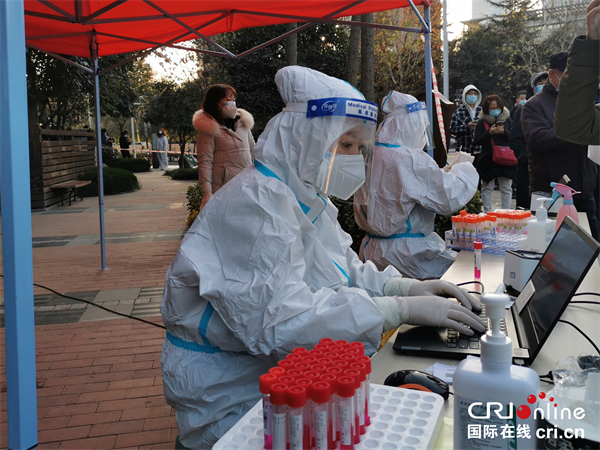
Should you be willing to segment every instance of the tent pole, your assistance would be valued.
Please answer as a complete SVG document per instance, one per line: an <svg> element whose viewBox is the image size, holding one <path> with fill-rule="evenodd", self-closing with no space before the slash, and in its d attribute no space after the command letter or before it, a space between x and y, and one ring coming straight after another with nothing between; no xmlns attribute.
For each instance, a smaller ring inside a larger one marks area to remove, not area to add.
<svg viewBox="0 0 600 450"><path fill-rule="evenodd" d="M106 263L105 241L104 218L104 199L103 176L102 146L101 143L101 119L100 104L99 81L98 47L95 35L92 35L91 51L94 71L93 75L94 87L94 100L96 119L96 142L97 154L98 176L98 198L99 208L100 228L101 250L101 266L100 270L107 270Z"/></svg>
<svg viewBox="0 0 600 450"><path fill-rule="evenodd" d="M2 239L5 315L8 448L15 450L28 449L38 445L34 307L30 179L28 146L29 142L26 79L24 0L13 1L0 1L0 133L2 140L0 147L0 173L2 209Z"/></svg>
<svg viewBox="0 0 600 450"><path fill-rule="evenodd" d="M424 4L424 19L427 30L424 34L425 38L425 72L426 84L425 88L426 94L426 102L427 112L431 126L433 127L433 112L432 81L432 65L431 42L431 29L430 10L430 6ZM433 148L429 148L428 153L432 158L434 157Z"/></svg>

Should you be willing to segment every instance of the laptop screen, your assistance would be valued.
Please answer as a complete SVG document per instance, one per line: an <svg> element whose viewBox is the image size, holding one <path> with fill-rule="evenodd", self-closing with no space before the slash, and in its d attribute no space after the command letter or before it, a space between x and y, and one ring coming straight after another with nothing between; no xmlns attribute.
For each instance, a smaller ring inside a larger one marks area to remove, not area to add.
<svg viewBox="0 0 600 450"><path fill-rule="evenodd" d="M531 277L525 289L533 291L529 301L524 307L519 314L526 336L532 358L536 356L585 276L598 254L600 245L578 225L574 221L567 217L554 237Z"/></svg>

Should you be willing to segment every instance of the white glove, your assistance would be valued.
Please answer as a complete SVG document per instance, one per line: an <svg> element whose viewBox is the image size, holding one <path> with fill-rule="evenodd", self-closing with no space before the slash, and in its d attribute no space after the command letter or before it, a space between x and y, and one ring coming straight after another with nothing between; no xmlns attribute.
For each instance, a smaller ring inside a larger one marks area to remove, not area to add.
<svg viewBox="0 0 600 450"><path fill-rule="evenodd" d="M440 280L435 280L421 281L415 280L415 282L411 284L408 294L409 297L418 296L438 296L457 299L466 309L480 311L482 308L480 302L472 296L466 291L449 282Z"/></svg>
<svg viewBox="0 0 600 450"><path fill-rule="evenodd" d="M386 332L403 324L451 328L467 335L473 335L474 331L462 324L468 325L481 333L486 330L482 322L475 314L463 307L447 299L435 296L418 296L416 297L374 297L373 299L377 305L386 315L383 332Z"/></svg>
<svg viewBox="0 0 600 450"><path fill-rule="evenodd" d="M474 156L469 154L465 152L457 152L456 155L453 160L453 165L456 164L463 162L468 162L473 163L475 158L474 157Z"/></svg>
<svg viewBox="0 0 600 450"><path fill-rule="evenodd" d="M396 276L388 279L384 286L383 292L385 296L393 296L404 297L409 295L409 291L412 284L418 280L408 278L404 278L400 276Z"/></svg>

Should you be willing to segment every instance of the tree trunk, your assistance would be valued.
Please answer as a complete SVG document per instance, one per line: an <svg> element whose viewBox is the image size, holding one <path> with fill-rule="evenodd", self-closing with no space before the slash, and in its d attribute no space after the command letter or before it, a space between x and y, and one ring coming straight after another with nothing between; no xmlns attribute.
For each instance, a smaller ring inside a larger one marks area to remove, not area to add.
<svg viewBox="0 0 600 450"><path fill-rule="evenodd" d="M291 65L297 65L297 37L298 37L297 33L286 38L286 65L290 66ZM286 32L291 31L297 28L297 23L287 23L286 26Z"/></svg>
<svg viewBox="0 0 600 450"><path fill-rule="evenodd" d="M357 80L359 69L359 56L361 36L361 27L357 26L350 26L350 36L348 56L347 76L346 81L354 87L357 87ZM361 16L352 16L352 21L360 21Z"/></svg>
<svg viewBox="0 0 600 450"><path fill-rule="evenodd" d="M360 90L368 101L375 102L374 75L374 28L364 28L361 32L361 77ZM369 23L373 23L373 13L367 14L361 16L362 22Z"/></svg>

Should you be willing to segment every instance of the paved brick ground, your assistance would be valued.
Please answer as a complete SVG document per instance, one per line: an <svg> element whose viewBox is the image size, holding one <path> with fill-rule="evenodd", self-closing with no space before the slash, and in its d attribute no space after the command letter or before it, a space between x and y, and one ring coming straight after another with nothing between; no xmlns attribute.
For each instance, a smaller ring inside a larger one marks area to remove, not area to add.
<svg viewBox="0 0 600 450"><path fill-rule="evenodd" d="M115 319L115 315L82 303L54 295L41 288L35 288L38 419L38 449L173 449L177 433L174 412L164 399L159 361L165 330L130 319ZM187 216L185 191L192 182L174 181L158 172L137 174L142 187L138 192L105 197L105 220L107 237L106 254L108 271L100 271L99 223L97 198L87 198L67 206L32 213L34 282L107 307L161 324L159 305L167 269L179 247ZM6 372L4 353L5 335L0 331L0 450L7 447ZM4 323L3 290L0 286L0 326Z"/></svg>

